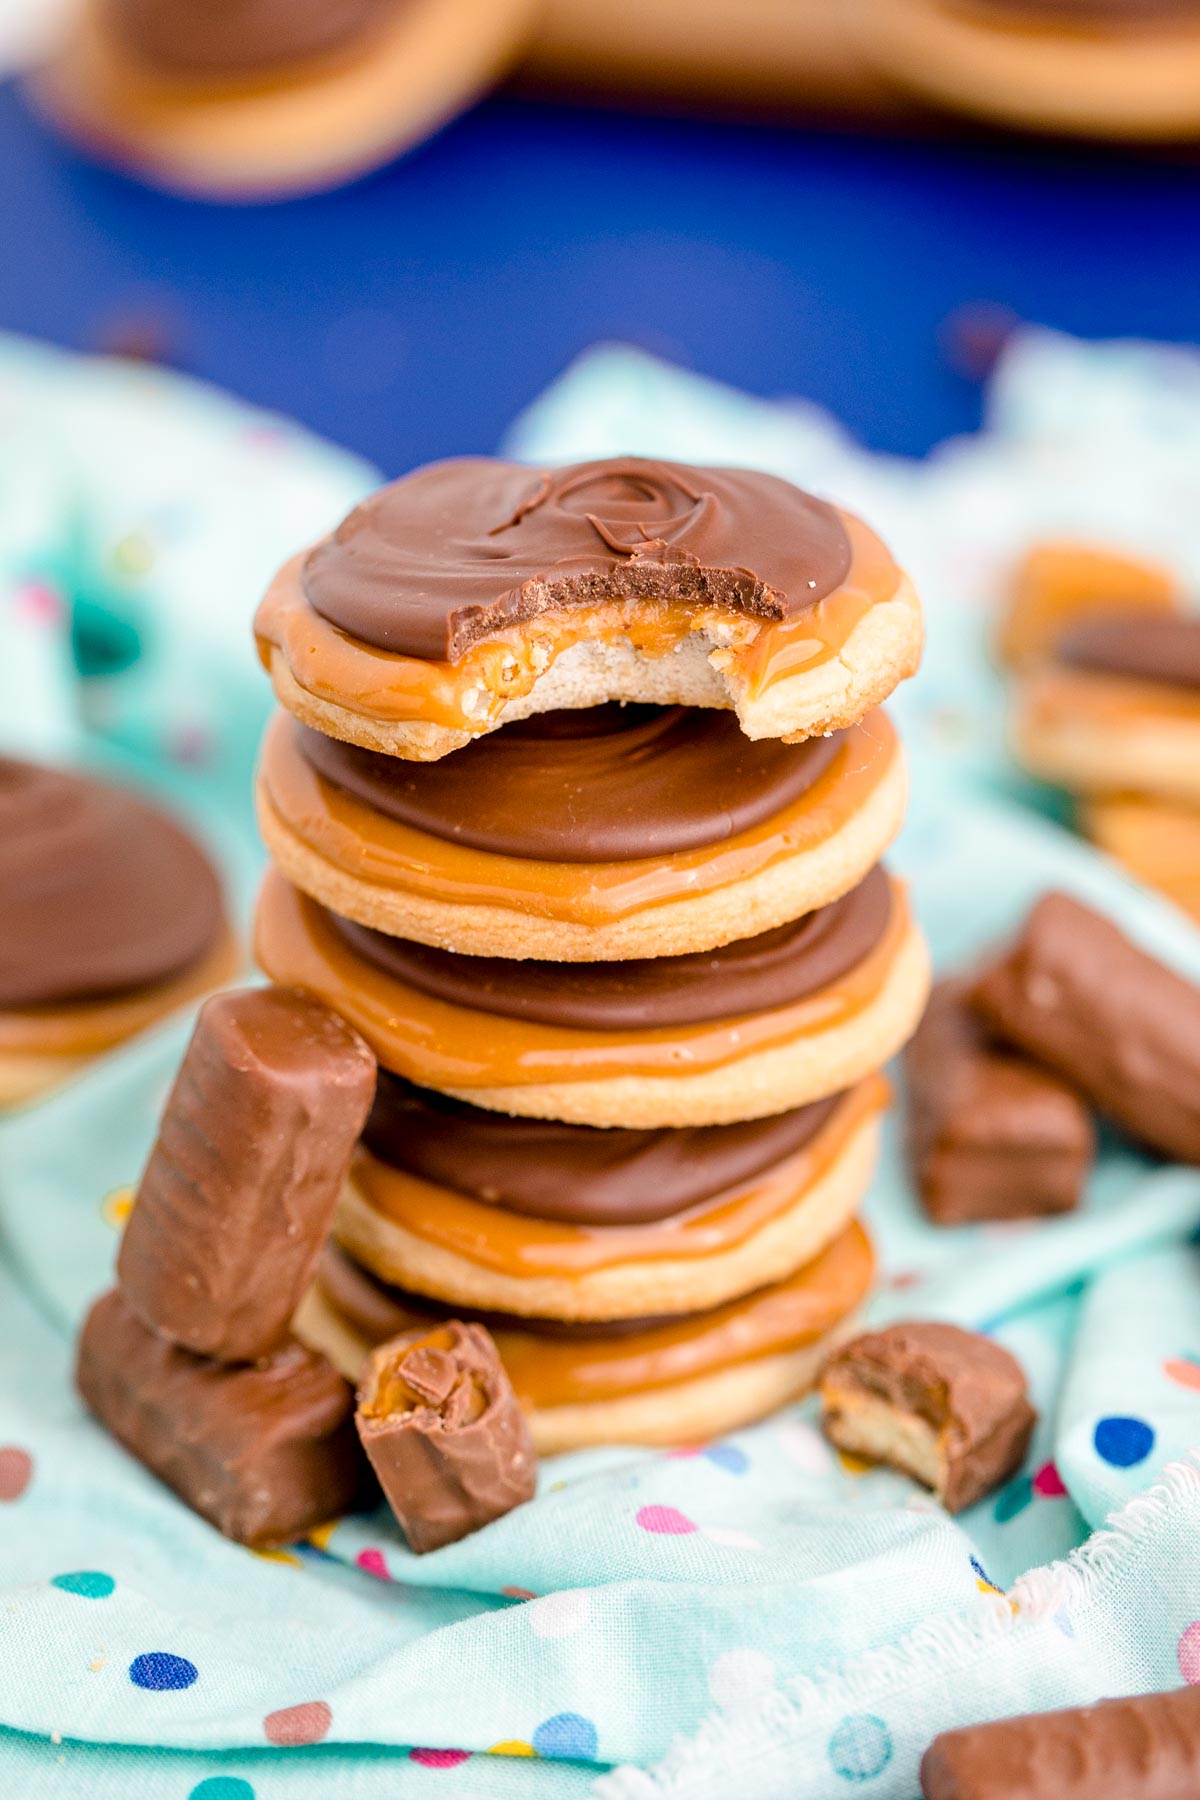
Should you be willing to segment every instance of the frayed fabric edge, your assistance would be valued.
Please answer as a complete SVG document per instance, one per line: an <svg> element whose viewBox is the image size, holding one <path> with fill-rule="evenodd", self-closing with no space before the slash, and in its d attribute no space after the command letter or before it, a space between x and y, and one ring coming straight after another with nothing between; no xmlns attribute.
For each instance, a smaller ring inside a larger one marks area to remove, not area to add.
<svg viewBox="0 0 1200 1800"><path fill-rule="evenodd" d="M664 1800L684 1792L690 1776L705 1767L741 1760L765 1741L777 1743L802 1733L824 1710L853 1710L909 1686L923 1677L941 1674L956 1659L969 1659L993 1642L1029 1625L1087 1604L1099 1586L1119 1571L1124 1561L1182 1506L1200 1504L1200 1450L1192 1450L1187 1460L1166 1466L1155 1484L1108 1516L1107 1522L1066 1558L1030 1571L1016 1581L1008 1595L987 1595L969 1614L953 1615L913 1629L895 1643L862 1653L852 1663L792 1679L765 1697L755 1709L732 1717L711 1713L690 1738L682 1738L649 1770L626 1764L601 1776L591 1790L596 1800Z"/></svg>

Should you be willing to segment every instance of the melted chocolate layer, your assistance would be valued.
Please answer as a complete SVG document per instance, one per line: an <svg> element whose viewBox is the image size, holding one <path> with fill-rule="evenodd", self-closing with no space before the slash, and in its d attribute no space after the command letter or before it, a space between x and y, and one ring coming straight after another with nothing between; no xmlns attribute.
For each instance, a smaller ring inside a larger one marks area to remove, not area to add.
<svg viewBox="0 0 1200 1800"><path fill-rule="evenodd" d="M780 620L798 616L843 583L852 561L849 537L835 510L773 475L620 457L545 471L479 457L432 464L374 493L309 554L301 575L305 594L316 612L363 643L420 658L455 661L478 640L549 609L620 597L688 601L731 608L751 616Z"/></svg>
<svg viewBox="0 0 1200 1800"><path fill-rule="evenodd" d="M66 1004L120 994L170 979L200 960L215 943L223 927L222 901L216 873L197 844L167 816L131 793L82 776L10 759L0 759L0 1007L12 1009Z"/></svg>
<svg viewBox="0 0 1200 1800"><path fill-rule="evenodd" d="M575 711L551 712L488 734L436 763L415 763L344 744L299 724L294 726L303 755L322 778L385 816L448 841L496 854L560 863L623 862L701 848L751 829L784 809L812 787L835 758L843 742L839 733L790 746L773 739L753 742L744 736L732 712L613 704Z"/></svg>
<svg viewBox="0 0 1200 1800"><path fill-rule="evenodd" d="M662 1220L753 1178L804 1147L843 1100L840 1095L758 1121L720 1126L660 1130L598 1129L490 1113L428 1091L381 1070L374 1105L363 1136L369 1150L382 1161L421 1178L526 1216L587 1226L626 1226Z"/></svg>
<svg viewBox="0 0 1200 1800"><path fill-rule="evenodd" d="M1073 667L1189 689L1200 689L1200 618L1139 613L1097 618L1074 627L1055 645L1055 660Z"/></svg>
<svg viewBox="0 0 1200 1800"><path fill-rule="evenodd" d="M152 65L170 73L201 78L240 77L259 74L339 51L376 27L406 0L105 0L113 26L133 51Z"/></svg>
<svg viewBox="0 0 1200 1800"><path fill-rule="evenodd" d="M891 888L879 864L848 895L794 922L710 952L597 964L567 964L460 955L386 935L325 911L326 923L365 960L388 975L436 999L471 1010L559 1027L621 1031L690 1025L782 1008L832 983L863 960L883 936L892 910Z"/></svg>

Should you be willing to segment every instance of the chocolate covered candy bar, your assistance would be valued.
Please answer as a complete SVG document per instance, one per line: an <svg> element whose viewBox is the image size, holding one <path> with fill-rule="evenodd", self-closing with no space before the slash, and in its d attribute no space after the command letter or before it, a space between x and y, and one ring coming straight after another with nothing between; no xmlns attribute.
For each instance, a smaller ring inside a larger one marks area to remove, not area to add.
<svg viewBox="0 0 1200 1800"><path fill-rule="evenodd" d="M944 1733L934 1740L921 1762L923 1800L1193 1800L1200 1791L1200 1689L1191 1687L1163 1694L1103 1701L1096 1705L1010 1719Z"/></svg>
<svg viewBox="0 0 1200 1800"><path fill-rule="evenodd" d="M229 1367L184 1351L147 1328L114 1290L94 1304L79 1339L76 1376L80 1393L96 1417L134 1456L228 1538L255 1546L289 1542L354 1506L370 1482L354 1429L352 1390L323 1357L292 1341L258 1366Z"/></svg>
<svg viewBox="0 0 1200 1800"><path fill-rule="evenodd" d="M361 1440L392 1510L414 1551L420 1554L453 1543L533 1497L536 1485L536 1456L528 1428L490 1334L482 1325L451 1320L439 1328L407 1332L378 1347L368 1360L359 1387L356 1420Z"/></svg>
<svg viewBox="0 0 1200 1800"><path fill-rule="evenodd" d="M1062 893L1048 893L1034 906L1010 951L973 988L973 1002L988 1025L1007 1040L1056 1070L1137 1138L1163 1154L1188 1163L1200 1163L1200 989L1137 948L1109 920Z"/></svg>
<svg viewBox="0 0 1200 1800"><path fill-rule="evenodd" d="M326 1240L352 1152L371 1105L376 1075L374 1055L356 1033L321 1002L280 987L217 994L204 1005L172 1090L121 1246L117 1276L124 1299L147 1325L190 1350L233 1362L261 1359L282 1342Z"/></svg>
<svg viewBox="0 0 1200 1800"><path fill-rule="evenodd" d="M942 1322L901 1323L854 1339L834 1354L823 1371L819 1387L825 1433L837 1447L870 1461L888 1463L932 1489L952 1513L974 1504L1020 1466L1037 1416L1028 1400L1024 1374L1012 1355L989 1339Z"/></svg>
<svg viewBox="0 0 1200 1800"><path fill-rule="evenodd" d="M923 1020L904 1057L908 1091L908 1147L914 1180L929 1217L938 1224L956 1225L974 1221L1017 1219L1069 1211L1077 1204L1094 1155L1095 1139L1090 1113L1078 1094L1050 1071L993 1043L968 1004L969 980L954 977L936 985Z"/></svg>

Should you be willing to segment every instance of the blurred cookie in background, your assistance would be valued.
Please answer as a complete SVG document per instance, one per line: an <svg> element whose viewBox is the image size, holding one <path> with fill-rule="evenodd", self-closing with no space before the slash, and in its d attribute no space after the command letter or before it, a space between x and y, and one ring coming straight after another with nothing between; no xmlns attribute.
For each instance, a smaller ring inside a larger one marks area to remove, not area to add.
<svg viewBox="0 0 1200 1800"><path fill-rule="evenodd" d="M241 956L228 924L218 876L202 848L169 816L133 793L80 774L6 758L0 760L0 834L5 850L0 886L0 1111L55 1088L87 1063L235 975Z"/></svg>
<svg viewBox="0 0 1200 1800"><path fill-rule="evenodd" d="M1132 141L1186 141L1200 136L1200 9L1193 0L853 0L847 12L857 26L862 52L879 72L893 78L904 91L954 111L1022 129L1071 136Z"/></svg>
<svg viewBox="0 0 1200 1800"><path fill-rule="evenodd" d="M158 186L199 196L263 200L335 187L381 165L437 128L491 85L520 47L535 0L86 0L58 46L28 79L36 105L88 152Z"/></svg>

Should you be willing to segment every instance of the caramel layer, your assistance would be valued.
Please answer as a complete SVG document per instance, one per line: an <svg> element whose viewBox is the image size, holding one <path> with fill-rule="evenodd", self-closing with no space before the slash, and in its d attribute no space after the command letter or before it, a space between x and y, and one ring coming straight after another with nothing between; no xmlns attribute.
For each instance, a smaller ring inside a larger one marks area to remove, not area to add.
<svg viewBox="0 0 1200 1800"><path fill-rule="evenodd" d="M1158 682L1050 665L1031 673L1024 684L1023 697L1028 715L1041 723L1074 723L1082 718L1092 724L1119 729L1126 725L1175 723L1200 726L1200 693Z"/></svg>
<svg viewBox="0 0 1200 1800"><path fill-rule="evenodd" d="M525 915L599 927L680 898L709 893L740 882L827 841L857 813L900 754L894 729L882 710L841 734L843 741L836 758L806 793L768 821L726 840L696 850L631 861L588 864L541 861L491 853L452 843L384 816L320 777L299 749L291 720L281 713L272 721L265 739L259 775L260 793L283 821L317 855L358 880L449 904L490 905Z"/></svg>
<svg viewBox="0 0 1200 1800"><path fill-rule="evenodd" d="M810 1142L770 1170L668 1218L635 1226L579 1226L523 1216L384 1164L360 1146L350 1170L357 1191L377 1211L412 1234L479 1265L510 1276L571 1275L630 1262L714 1256L726 1253L798 1202L864 1121L885 1108L890 1096L887 1082L876 1074L849 1091Z"/></svg>
<svg viewBox="0 0 1200 1800"><path fill-rule="evenodd" d="M863 1227L855 1220L814 1260L785 1281L713 1310L634 1331L589 1337L583 1328L566 1336L493 1327L493 1337L522 1406L528 1410L607 1400L692 1379L743 1362L804 1347L824 1337L865 1299L874 1274L874 1253ZM359 1270L364 1288L363 1305L354 1306L352 1289L340 1282L335 1293L322 1284L322 1296L372 1343L440 1316L422 1311L419 1301L384 1287Z"/></svg>
<svg viewBox="0 0 1200 1800"><path fill-rule="evenodd" d="M590 607L549 611L520 626L508 627L469 649L457 662L429 661L373 648L351 637L318 615L305 596L300 581L305 555L297 555L280 570L258 609L254 625L260 658L269 670L274 649L279 649L299 686L316 698L385 722L420 721L474 733L493 725L506 701L525 696L564 650L587 639L626 640L651 659L668 654L703 623L713 627L713 607L657 600L600 600ZM758 698L777 682L837 658L854 629L873 605L893 597L901 580L899 570L880 540L857 518L843 513L853 556L846 582L794 620L777 622L752 619L733 611L721 612L717 624L722 641L717 666L746 682L749 698Z"/></svg>
<svg viewBox="0 0 1200 1800"><path fill-rule="evenodd" d="M587 1031L499 1017L440 1001L383 973L358 956L328 923L321 908L271 870L262 888L255 927L255 955L272 980L317 994L363 1034L385 1067L421 1085L451 1091L587 1080L626 1075L677 1076L725 1066L755 1052L843 1025L878 995L910 923L902 889L893 881L891 917L877 946L844 976L806 999L774 1010L698 1026L622 1032Z"/></svg>

